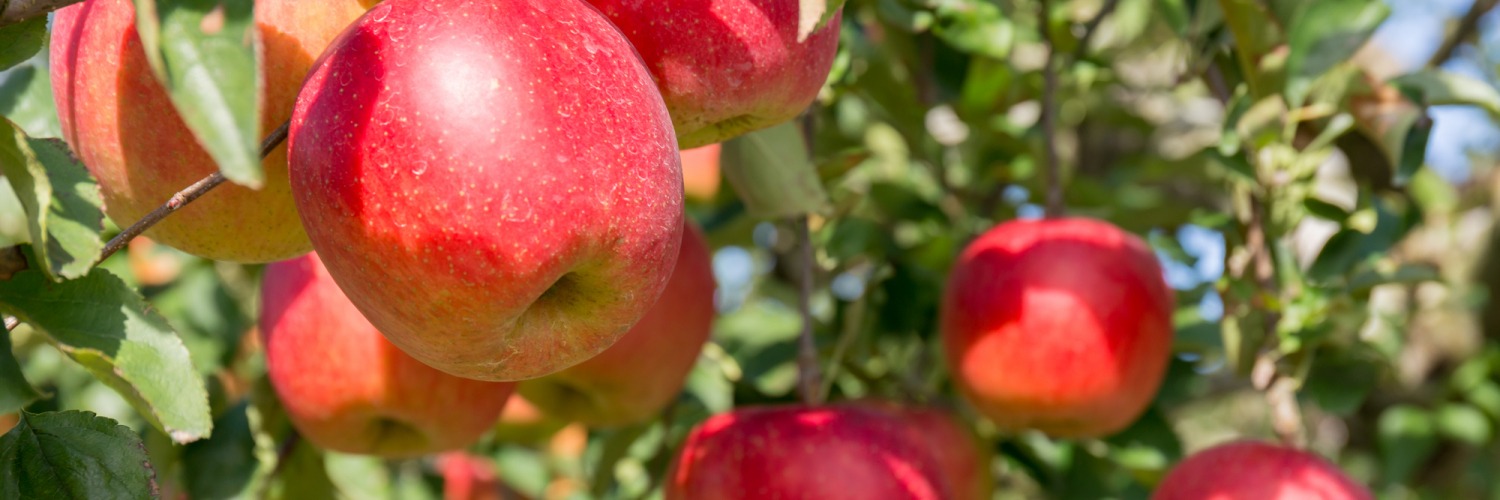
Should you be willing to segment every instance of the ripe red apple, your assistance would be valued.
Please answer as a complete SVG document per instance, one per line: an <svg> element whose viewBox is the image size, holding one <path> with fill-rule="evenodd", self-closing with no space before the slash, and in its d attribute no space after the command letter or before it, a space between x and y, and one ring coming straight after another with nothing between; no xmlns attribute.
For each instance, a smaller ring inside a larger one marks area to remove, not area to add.
<svg viewBox="0 0 1500 500"><path fill-rule="evenodd" d="M464 452L448 452L437 457L435 464L443 478L443 500L496 500L519 499L524 497L505 486L496 473L496 465L489 459Z"/></svg>
<svg viewBox="0 0 1500 500"><path fill-rule="evenodd" d="M705 146L681 151L685 195L687 199L703 202L712 201L718 194L721 184L720 161L721 145L716 143Z"/></svg>
<svg viewBox="0 0 1500 500"><path fill-rule="evenodd" d="M990 468L992 453L966 425L951 413L932 407L900 405L892 402L876 400L861 400L850 404L885 412L905 422L904 428L912 442L928 447L929 452L937 459L942 477L947 482L949 490L954 492L953 500L970 500L991 499L994 486Z"/></svg>
<svg viewBox="0 0 1500 500"><path fill-rule="evenodd" d="M408 457L465 447L480 438L497 420L515 384L478 381L455 377L422 364L392 345L361 315L328 274L315 253L267 266L263 276L261 326L264 335L268 376L291 421L306 439L322 447L344 452L394 457Z"/></svg>
<svg viewBox="0 0 1500 500"><path fill-rule="evenodd" d="M715 498L720 500L774 498L829 499L857 498L871 500L896 499L940 499L959 498L948 484L929 446L913 442L908 423L884 411L852 405L817 407L791 406L741 408L709 418L689 434L665 479L665 499Z"/></svg>
<svg viewBox="0 0 1500 500"><path fill-rule="evenodd" d="M1371 492L1347 476L1334 465L1312 453L1262 442L1240 441L1220 445L1197 453L1187 458L1172 469L1158 486L1152 498L1156 500L1230 500L1245 499L1268 500L1374 500Z"/></svg>
<svg viewBox="0 0 1500 500"><path fill-rule="evenodd" d="M168 200L174 193L216 171L218 167L177 114L163 86L153 77L135 27L135 9L130 0L90 0L56 11L50 53L51 82L65 140L99 182L109 216L122 227L132 223ZM147 234L167 245L210 259L243 262L268 262L304 254L312 248L297 216L288 182L285 149L278 149L263 161L267 181L260 191L229 184L221 187L152 227ZM260 101L261 130L269 132L289 118L296 94L313 61L339 32L366 9L358 0L299 1L293 0L258 0L255 5L259 47L263 64Z"/></svg>
<svg viewBox="0 0 1500 500"><path fill-rule="evenodd" d="M673 120L680 147L687 149L720 142L751 131L776 125L796 117L813 102L826 80L837 49L841 13L801 41L798 36L799 0L589 0L612 20L634 44L655 77Z"/></svg>
<svg viewBox="0 0 1500 500"><path fill-rule="evenodd" d="M682 177L670 119L649 74L624 37L598 11L579 1L475 0L391 0L378 4L335 40L316 65L297 100L289 137L291 182L305 227L329 270L362 312L394 343L424 363L459 376L487 380L519 380L544 376L584 361L611 345L653 305L670 276L682 232Z"/></svg>
<svg viewBox="0 0 1500 500"><path fill-rule="evenodd" d="M941 328L948 365L962 394L1001 428L1013 430L1034 428L1056 437L1098 437L1121 430L1137 418L1150 403L1164 375L1171 349L1173 297L1154 254L1141 239L1104 222L1088 219L1015 220L993 228L967 247L951 272L941 309Z"/></svg>
<svg viewBox="0 0 1500 500"><path fill-rule="evenodd" d="M675 269L664 291L656 303L628 333L604 352L578 365L545 377L521 382L517 391L548 415L597 427L623 426L649 420L675 400L712 330L715 286L709 248L700 231L689 222L685 228Z"/></svg>

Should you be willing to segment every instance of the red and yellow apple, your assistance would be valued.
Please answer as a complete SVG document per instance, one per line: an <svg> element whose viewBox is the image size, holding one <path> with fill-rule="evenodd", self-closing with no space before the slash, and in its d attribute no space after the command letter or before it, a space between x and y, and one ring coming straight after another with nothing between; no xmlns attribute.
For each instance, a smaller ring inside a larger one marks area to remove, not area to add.
<svg viewBox="0 0 1500 500"><path fill-rule="evenodd" d="M537 378L577 364L607 349L646 313L666 284L676 257L683 224L682 176L670 118L646 68L627 41L599 12L583 2L391 0L378 4L335 40L317 63L298 97L289 135L291 186L306 229L330 272L368 319L395 344L422 362L457 376L498 381Z"/></svg>
<svg viewBox="0 0 1500 500"><path fill-rule="evenodd" d="M803 39L799 37L799 2L795 0L589 0L612 20L631 41L653 73L671 114L680 145L684 150L720 142L748 132L776 125L794 118L814 101L828 76L837 49L841 13Z"/></svg>
<svg viewBox="0 0 1500 500"><path fill-rule="evenodd" d="M1158 486L1152 498L1156 500L1233 500L1244 499L1267 500L1374 500L1370 490L1351 479L1334 465L1311 452L1255 441L1238 441L1220 445L1191 455L1172 469Z"/></svg>
<svg viewBox="0 0 1500 500"><path fill-rule="evenodd" d="M685 228L675 269L664 291L656 303L636 325L609 349L585 362L546 377L520 382L517 391L548 415L597 427L628 425L648 421L675 400L712 330L715 286L709 248L700 230L689 223Z"/></svg>
<svg viewBox="0 0 1500 500"><path fill-rule="evenodd" d="M461 448L478 440L497 420L515 384L471 380L452 376L422 364L392 345L362 316L328 274L315 253L268 265L263 275L261 326L264 336L268 377L291 422L305 438L321 447L344 452L392 457L408 457Z"/></svg>
<svg viewBox="0 0 1500 500"><path fill-rule="evenodd" d="M915 442L909 422L883 410L851 405L819 407L791 406L773 407L746 407L712 417L691 430L663 483L666 500L710 498L722 500L774 498L827 499L859 498L868 500L905 499L937 500L961 497L952 489L930 444Z"/></svg>
<svg viewBox="0 0 1500 500"><path fill-rule="evenodd" d="M218 167L180 118L163 86L153 76L135 26L135 9L130 0L89 0L56 11L50 51L51 81L64 138L99 183L109 217L124 227L166 202L174 193L216 171ZM287 177L287 158L283 147L264 159L265 184L259 191L236 185L224 185L152 227L146 234L165 244L205 258L241 262L268 262L304 254L312 248L299 221ZM270 132L290 117L295 97L315 58L342 29L366 10L359 0L304 2L292 0L258 0L255 6L259 48L263 65L260 102L261 130Z"/></svg>
<svg viewBox="0 0 1500 500"><path fill-rule="evenodd" d="M1135 420L1151 402L1164 376L1171 350L1173 298L1156 257L1141 239L1102 221L1076 218L1012 221L993 228L966 248L950 274L941 309L941 329L947 361L959 391L982 413L1004 430L1036 429L1056 437L1099 437L1119 431Z"/></svg>

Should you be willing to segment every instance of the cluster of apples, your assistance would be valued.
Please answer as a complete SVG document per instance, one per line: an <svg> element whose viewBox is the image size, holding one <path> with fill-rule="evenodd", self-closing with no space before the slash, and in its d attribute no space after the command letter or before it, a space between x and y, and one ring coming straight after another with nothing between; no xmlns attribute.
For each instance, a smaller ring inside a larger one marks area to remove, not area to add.
<svg viewBox="0 0 1500 500"><path fill-rule="evenodd" d="M679 153L792 119L814 99L834 58L840 21L799 37L797 0L640 1L636 0L258 0L255 5L263 129L290 120L288 147L266 157L267 184L259 190L229 185L152 228L153 238L188 252L217 260L273 263L265 270L261 320L271 381L295 425L310 440L329 449L396 457L464 448L492 428L514 391L551 416L599 427L647 421L675 398L712 327L714 286L708 244L683 214L684 180ZM961 256L943 300L941 331L956 385L975 407L1004 430L1036 429L1058 437L1098 437L1120 431L1145 411L1161 382L1171 350L1173 299L1151 250L1138 238L1102 221L1051 219L1001 224L969 246ZM988 498L990 457L962 424L944 412L875 402L745 408L711 418L692 431L666 480L666 498ZM51 51L54 91L66 140L100 183L109 213L118 222L138 219L174 192L216 170L149 71L129 0L90 0L57 12ZM1245 488L1284 483L1311 469L1334 491L1361 492L1329 465L1295 450L1246 443L1199 454L1168 477L1162 498L1203 498L1202 478L1224 460L1272 464Z"/></svg>

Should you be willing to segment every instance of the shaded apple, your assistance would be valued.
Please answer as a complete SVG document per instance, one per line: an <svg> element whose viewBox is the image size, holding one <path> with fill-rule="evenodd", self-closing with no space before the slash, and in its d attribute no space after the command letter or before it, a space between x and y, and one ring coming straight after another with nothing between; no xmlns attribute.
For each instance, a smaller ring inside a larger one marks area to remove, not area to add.
<svg viewBox="0 0 1500 500"><path fill-rule="evenodd" d="M583 2L539 2L520 0L391 0L378 4L333 42L310 75L297 101L289 136L291 183L304 225L329 270L362 312L394 343L422 362L456 375L483 380L522 380L554 373L603 352L643 316L664 288L678 251L683 215L680 163L668 114L647 70L623 36L599 12Z"/></svg>
<svg viewBox="0 0 1500 500"><path fill-rule="evenodd" d="M497 420L515 384L478 381L455 377L422 364L393 346L361 315L327 273L315 253L267 266L263 277L261 325L264 336L268 377L291 422L305 438L321 447L343 452L393 457L408 457L461 448L478 440Z"/></svg>
<svg viewBox="0 0 1500 500"><path fill-rule="evenodd" d="M1056 437L1099 437L1125 428L1145 410L1161 383L1171 352L1173 296L1155 256L1141 239L1103 221L1076 218L1012 221L993 228L967 247L951 272L942 303L941 328L947 362L960 393L1003 430L1036 429Z"/></svg>
<svg viewBox="0 0 1500 500"><path fill-rule="evenodd" d="M799 0L662 0L647 2L636 0L588 0L608 16L632 42L654 75L670 112L681 148L688 149L720 142L748 132L776 125L794 118L814 101L826 80L837 50L841 14L836 14L830 22L799 41Z"/></svg>
<svg viewBox="0 0 1500 500"><path fill-rule="evenodd" d="M856 498L872 500L895 499L957 499L928 445L913 442L910 424L883 410L851 405L819 407L791 406L771 407L747 407L711 417L691 430L664 481L665 499L724 499L798 498L810 500Z"/></svg>
<svg viewBox="0 0 1500 500"><path fill-rule="evenodd" d="M1153 500L1204 500L1213 499L1236 500L1373 500L1372 492L1351 479L1334 465L1312 453L1282 446L1254 441L1238 441L1219 445L1191 455L1169 471L1152 496Z"/></svg>
<svg viewBox="0 0 1500 500"><path fill-rule="evenodd" d="M50 51L51 82L64 138L99 183L108 215L123 228L167 201L174 193L218 170L217 166L180 118L165 90L151 72L135 26L135 8L130 0L89 0L56 11ZM267 182L259 191L236 185L224 185L157 224L145 233L162 243L210 259L243 262L268 262L307 253L312 247L300 223L288 184L286 150L280 147L263 161ZM259 50L263 64L260 101L261 129L269 133L290 117L295 96L314 60L343 28L366 10L359 0L298 1L294 0L258 0L255 5Z"/></svg>
<svg viewBox="0 0 1500 500"><path fill-rule="evenodd" d="M596 427L631 425L652 419L676 399L712 330L715 286L709 248L700 230L688 222L685 228L675 269L662 295L647 313L626 335L602 353L580 364L548 376L521 382L517 390L547 415Z"/></svg>
<svg viewBox="0 0 1500 500"><path fill-rule="evenodd" d="M947 490L952 491L954 500L968 500L991 499L994 486L990 468L993 455L968 426L951 413L934 407L924 406L908 406L881 400L861 400L845 404L861 406L884 412L904 421L908 437L913 442L928 448L928 452L936 459L942 476L948 483Z"/></svg>

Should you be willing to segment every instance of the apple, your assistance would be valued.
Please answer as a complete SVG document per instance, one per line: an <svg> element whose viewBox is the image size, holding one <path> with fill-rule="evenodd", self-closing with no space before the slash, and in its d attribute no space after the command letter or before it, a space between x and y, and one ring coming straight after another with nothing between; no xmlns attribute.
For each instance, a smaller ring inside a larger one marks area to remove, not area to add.
<svg viewBox="0 0 1500 500"><path fill-rule="evenodd" d="M885 412L905 422L904 428L913 442L928 447L930 452L938 461L939 469L955 500L991 499L994 486L990 470L993 455L968 426L951 413L933 407L921 406L906 406L883 400L861 400L850 404Z"/></svg>
<svg viewBox="0 0 1500 500"><path fill-rule="evenodd" d="M289 135L291 183L305 228L332 275L367 318L396 345L422 362L457 376L494 381L534 379L580 363L609 347L645 314L665 286L677 256L683 221L682 176L670 118L647 70L620 32L586 2L391 0L378 4L333 42L312 71L297 100Z"/></svg>
<svg viewBox="0 0 1500 500"><path fill-rule="evenodd" d="M832 499L857 498L873 500L894 499L918 499L927 500L961 498L950 487L929 444L913 442L911 424L885 411L853 405L817 406L746 407L712 417L692 429L664 480L665 499L715 498L721 500L771 498Z"/></svg>
<svg viewBox="0 0 1500 500"><path fill-rule="evenodd" d="M545 442L571 422L543 413L531 403L519 391L511 396L493 429L493 435L497 441L534 446Z"/></svg>
<svg viewBox="0 0 1500 500"><path fill-rule="evenodd" d="M517 391L548 415L597 427L623 426L650 420L676 399L711 332L715 310L714 301L715 286L709 247L700 231L690 223L685 226L675 269L662 295L641 320L618 341L602 353L578 365L539 379L521 381Z"/></svg>
<svg viewBox="0 0 1500 500"><path fill-rule="evenodd" d="M655 77L672 117L680 147L689 149L723 141L748 132L776 125L796 117L813 102L828 77L837 48L841 13L803 39L799 40L799 0L658 0L588 0L613 21L635 46Z"/></svg>
<svg viewBox="0 0 1500 500"><path fill-rule="evenodd" d="M940 325L947 363L960 393L999 427L1007 430L1036 429L1058 438L1101 437L1118 431L1132 423L1150 403L1164 376L1171 350L1173 298L1156 257L1141 239L1103 221L1079 218L1009 221L990 230L965 248L951 272L941 307Z"/></svg>
<svg viewBox="0 0 1500 500"><path fill-rule="evenodd" d="M343 452L391 457L409 457L465 447L478 440L495 423L515 385L458 378L422 364L392 345L362 316L328 274L316 253L297 258L268 265L263 275L261 323L268 377L291 422L305 438L321 447Z"/></svg>
<svg viewBox="0 0 1500 500"><path fill-rule="evenodd" d="M98 179L108 215L122 227L135 222L184 188L218 170L216 165L176 112L163 86L153 77L135 27L135 8L130 0L89 0L56 11L50 51L51 82L64 138L91 173ZM298 219L287 176L285 148L279 148L264 160L266 184L258 190L227 183L163 220L145 233L159 242L204 258L239 262L268 262L301 255L313 248ZM268 133L290 118L294 98L315 58L340 31L366 10L359 0L298 1L294 0L258 0L255 6L258 48L263 62L260 102L261 130Z"/></svg>
<svg viewBox="0 0 1500 500"><path fill-rule="evenodd" d="M681 157L684 180L685 198L700 202L709 202L714 200L718 193L721 185L720 161L721 145L716 143L705 146L681 151Z"/></svg>
<svg viewBox="0 0 1500 500"><path fill-rule="evenodd" d="M1334 465L1312 453L1282 446L1253 441L1237 441L1216 446L1191 455L1172 469L1158 486L1152 498L1158 500L1246 499L1269 500L1374 500L1369 490L1351 479Z"/></svg>
<svg viewBox="0 0 1500 500"><path fill-rule="evenodd" d="M494 462L486 458L464 452L448 452L436 457L435 465L443 478L443 500L495 500L518 499L523 497L509 488L498 478Z"/></svg>

